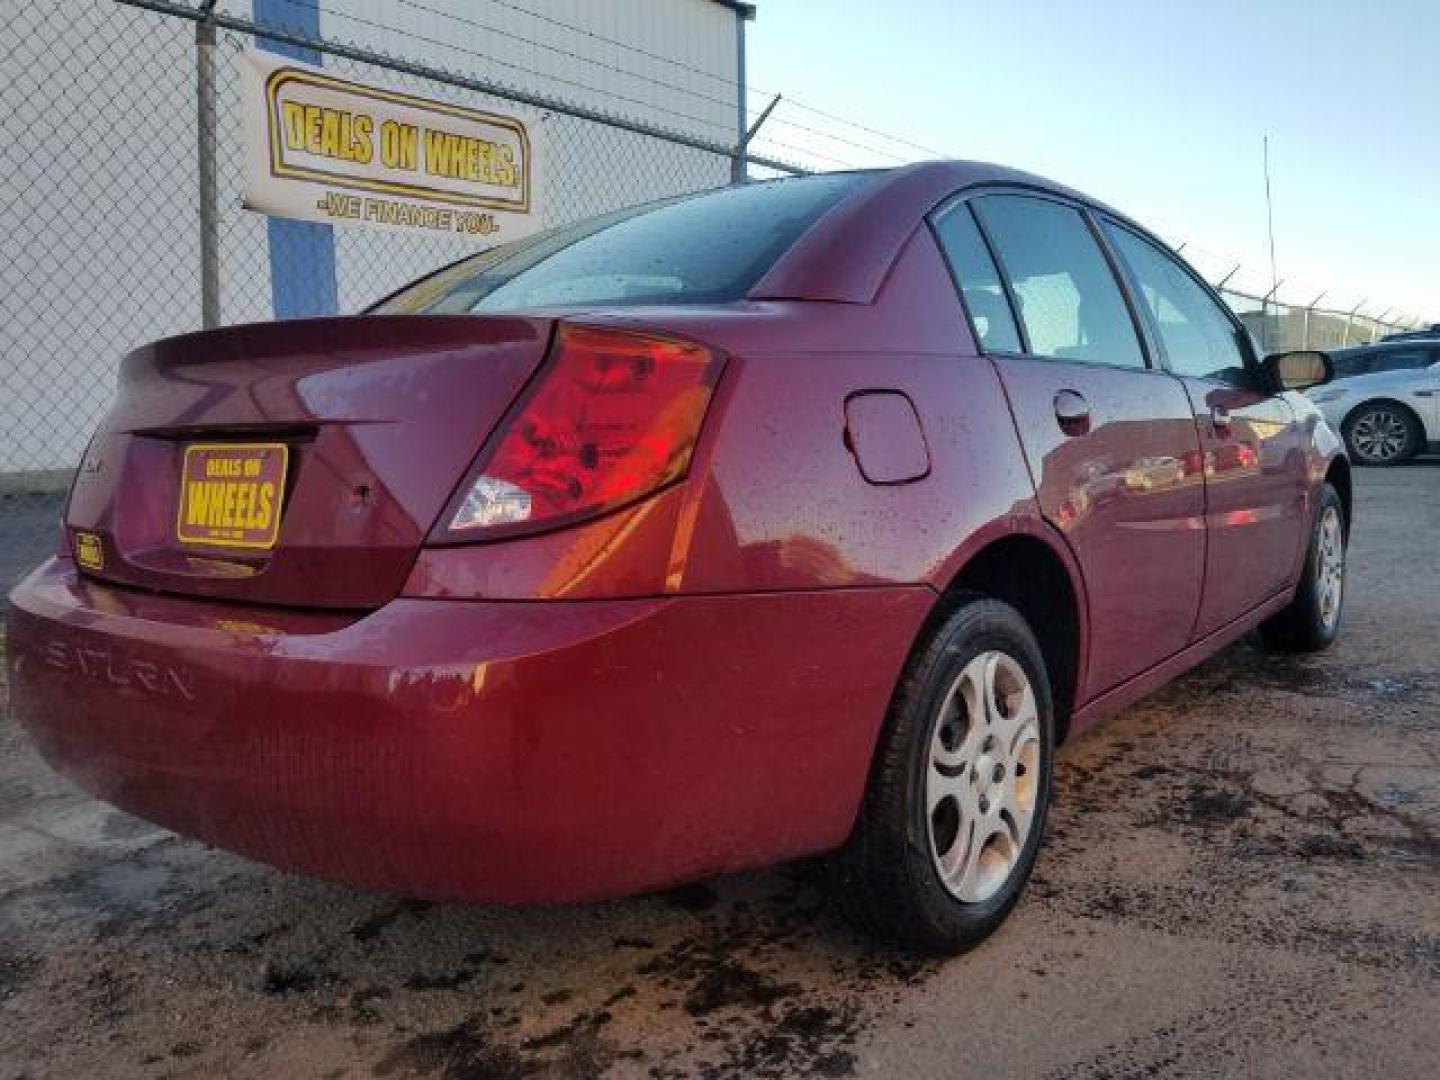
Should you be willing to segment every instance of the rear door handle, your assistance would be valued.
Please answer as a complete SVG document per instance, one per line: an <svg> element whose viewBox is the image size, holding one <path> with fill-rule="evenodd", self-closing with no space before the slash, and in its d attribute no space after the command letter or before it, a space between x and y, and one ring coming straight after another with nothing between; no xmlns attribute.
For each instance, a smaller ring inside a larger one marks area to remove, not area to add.
<svg viewBox="0 0 1440 1080"><path fill-rule="evenodd" d="M1231 414L1225 407L1218 405L1211 407L1210 416L1213 426L1219 431L1223 432L1229 430L1231 425Z"/></svg>
<svg viewBox="0 0 1440 1080"><path fill-rule="evenodd" d="M1091 418L1090 408L1085 398L1075 390L1063 389L1055 394L1053 403L1056 419L1062 431L1067 435L1076 436L1087 434L1090 430Z"/></svg>

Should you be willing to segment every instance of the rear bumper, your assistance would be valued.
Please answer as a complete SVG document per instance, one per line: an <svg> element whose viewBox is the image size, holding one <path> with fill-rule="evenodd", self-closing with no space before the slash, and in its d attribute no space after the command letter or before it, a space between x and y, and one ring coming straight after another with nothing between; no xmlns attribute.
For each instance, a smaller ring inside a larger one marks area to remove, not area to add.
<svg viewBox="0 0 1440 1080"><path fill-rule="evenodd" d="M362 618L248 608L110 588L78 577L71 562L52 560L12 593L8 641L12 707L51 764L100 798L185 834L281 867L407 895L495 902L557 902L621 894L831 848L844 840L854 819L878 728L910 644L932 599L923 587L572 603L397 600Z"/></svg>

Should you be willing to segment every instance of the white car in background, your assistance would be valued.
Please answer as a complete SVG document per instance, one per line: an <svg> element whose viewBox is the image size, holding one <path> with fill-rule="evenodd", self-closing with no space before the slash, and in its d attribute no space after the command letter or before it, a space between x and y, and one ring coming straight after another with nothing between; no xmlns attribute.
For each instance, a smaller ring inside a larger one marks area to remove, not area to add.
<svg viewBox="0 0 1440 1080"><path fill-rule="evenodd" d="M1426 449L1440 450L1440 336L1383 342L1331 353L1336 379L1307 393L1335 429L1341 432L1353 462L1364 465L1395 465Z"/></svg>

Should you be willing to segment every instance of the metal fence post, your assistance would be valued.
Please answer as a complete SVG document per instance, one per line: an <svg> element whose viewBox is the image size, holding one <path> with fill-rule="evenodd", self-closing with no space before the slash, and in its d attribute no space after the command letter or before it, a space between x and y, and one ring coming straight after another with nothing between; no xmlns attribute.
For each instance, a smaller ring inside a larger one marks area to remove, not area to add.
<svg viewBox="0 0 1440 1080"><path fill-rule="evenodd" d="M781 95L777 93L749 129L743 133L735 149L732 170L732 183L742 183L748 178L749 147L750 143L781 100Z"/></svg>
<svg viewBox="0 0 1440 1080"><path fill-rule="evenodd" d="M743 8L736 7L735 16L736 38L736 78L737 114L736 147L731 164L731 182L737 184L744 181L747 174L745 152L745 134L748 126L747 107L746 39L745 26L747 14Z"/></svg>
<svg viewBox="0 0 1440 1080"><path fill-rule="evenodd" d="M1349 340L1355 317L1358 312L1366 301L1363 300L1348 312L1345 329L1342 340L1342 347L1349 346Z"/></svg>
<svg viewBox="0 0 1440 1080"><path fill-rule="evenodd" d="M1271 327L1270 308L1272 300L1279 288L1285 282L1282 280L1274 282L1271 290L1261 298L1261 323L1263 334L1262 346L1268 351L1272 346L1272 340L1276 335L1272 334ZM1275 328L1278 332L1280 316L1277 302L1276 307Z"/></svg>
<svg viewBox="0 0 1440 1080"><path fill-rule="evenodd" d="M197 102L197 172L198 176L201 322L203 328L210 329L220 325L219 234L219 203L217 168L217 116L215 55L217 35L213 14L216 0L204 0L200 18L196 25Z"/></svg>
<svg viewBox="0 0 1440 1080"><path fill-rule="evenodd" d="M1303 319L1303 336L1302 349L1310 349L1310 330L1311 316L1322 299L1327 294L1328 290L1323 290L1305 307Z"/></svg>
<svg viewBox="0 0 1440 1080"><path fill-rule="evenodd" d="M1394 308L1386 308L1384 312L1380 315L1371 320L1371 328L1370 341L1373 343L1381 334L1381 332L1386 326L1385 320Z"/></svg>
<svg viewBox="0 0 1440 1080"><path fill-rule="evenodd" d="M748 128L746 46L745 22L755 19L756 10L753 3L736 2L732 5L735 11L737 68L736 92L737 96L737 114L736 145L731 157L731 182L735 184L743 183L748 177L748 140L746 136Z"/></svg>

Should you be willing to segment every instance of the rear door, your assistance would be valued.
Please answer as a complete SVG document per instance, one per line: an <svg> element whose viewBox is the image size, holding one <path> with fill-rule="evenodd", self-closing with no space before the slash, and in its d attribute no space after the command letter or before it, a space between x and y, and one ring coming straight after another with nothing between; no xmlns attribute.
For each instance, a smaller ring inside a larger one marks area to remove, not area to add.
<svg viewBox="0 0 1440 1080"><path fill-rule="evenodd" d="M1149 369L1134 318L1086 214L1070 204L1028 194L993 193L952 204L935 218L936 233L952 264L980 340L1003 379L1044 515L1066 537L1082 569L1089 603L1091 651L1081 699L1103 692L1182 649L1188 643L1200 600L1204 564L1203 489L1198 472L1199 446L1189 401L1180 383L1164 372Z"/></svg>
<svg viewBox="0 0 1440 1080"><path fill-rule="evenodd" d="M1208 546L1205 592L1196 632L1199 637L1239 617L1285 587L1297 572L1307 531L1306 434L1289 402L1264 388L1244 329L1212 294L1180 261L1139 233L1108 219L1103 225L1159 342L1166 365L1185 383L1203 442Z"/></svg>
<svg viewBox="0 0 1440 1080"><path fill-rule="evenodd" d="M1373 380L1374 388L1366 387L1369 397L1390 397L1410 407L1420 419L1425 430L1423 437L1428 441L1440 440L1440 367L1435 362L1440 359L1440 350L1422 343L1404 343L1376 350L1368 372L1379 377Z"/></svg>

